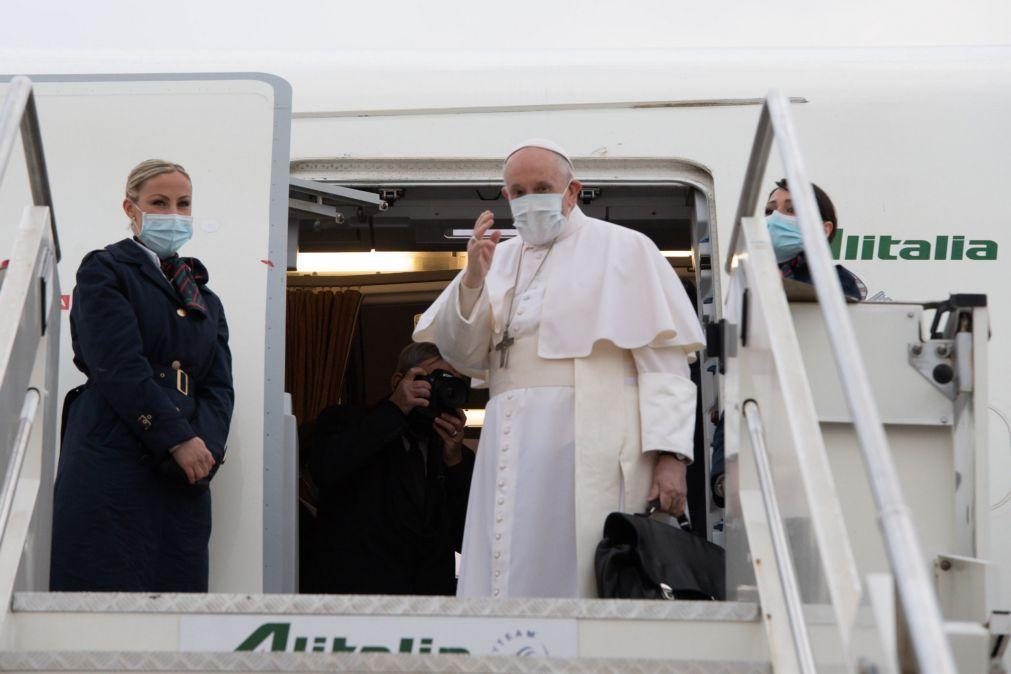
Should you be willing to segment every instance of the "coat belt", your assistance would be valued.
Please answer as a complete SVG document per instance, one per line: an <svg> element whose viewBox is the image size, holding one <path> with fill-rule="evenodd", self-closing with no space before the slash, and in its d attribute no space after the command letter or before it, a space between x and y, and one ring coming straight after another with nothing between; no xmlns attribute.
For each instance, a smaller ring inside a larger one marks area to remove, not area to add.
<svg viewBox="0 0 1011 674"><path fill-rule="evenodd" d="M164 366L152 364L151 366L154 373L154 380L165 387L174 389L185 396L190 396L191 392L190 385L192 377L180 367L168 366Z"/></svg>

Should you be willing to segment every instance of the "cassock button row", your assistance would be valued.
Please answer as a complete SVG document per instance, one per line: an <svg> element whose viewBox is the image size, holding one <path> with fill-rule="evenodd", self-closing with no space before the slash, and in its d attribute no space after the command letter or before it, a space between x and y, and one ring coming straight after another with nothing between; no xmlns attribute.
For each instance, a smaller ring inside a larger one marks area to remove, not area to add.
<svg viewBox="0 0 1011 674"><path fill-rule="evenodd" d="M509 435L511 431L510 427L506 426L503 432L504 435Z"/></svg>
<svg viewBox="0 0 1011 674"><path fill-rule="evenodd" d="M497 578L501 576L501 571L499 570L495 570L494 575Z"/></svg>
<svg viewBox="0 0 1011 674"><path fill-rule="evenodd" d="M501 594L500 593L499 589L495 589L492 594L496 597L497 597Z"/></svg>
<svg viewBox="0 0 1011 674"><path fill-rule="evenodd" d="M501 523L503 520L503 516L500 514L496 516L496 521L497 523Z"/></svg>
<svg viewBox="0 0 1011 674"><path fill-rule="evenodd" d="M497 502L498 502L499 505L503 505L504 503L504 497L499 497Z"/></svg>
<svg viewBox="0 0 1011 674"><path fill-rule="evenodd" d="M496 559L500 559L501 555L501 552L496 551L494 554L494 558Z"/></svg>
<svg viewBox="0 0 1011 674"><path fill-rule="evenodd" d="M504 462L499 464L499 470L501 471L505 471L507 466Z"/></svg>
<svg viewBox="0 0 1011 674"><path fill-rule="evenodd" d="M497 540L501 540L502 536L502 534L500 533L496 533L495 535L495 539Z"/></svg>
<svg viewBox="0 0 1011 674"><path fill-rule="evenodd" d="M512 414L512 412L511 410L507 410L506 415L507 418L511 418Z"/></svg>
<svg viewBox="0 0 1011 674"><path fill-rule="evenodd" d="M505 480L501 480L501 478L498 482L498 485L500 488L505 486Z"/></svg>

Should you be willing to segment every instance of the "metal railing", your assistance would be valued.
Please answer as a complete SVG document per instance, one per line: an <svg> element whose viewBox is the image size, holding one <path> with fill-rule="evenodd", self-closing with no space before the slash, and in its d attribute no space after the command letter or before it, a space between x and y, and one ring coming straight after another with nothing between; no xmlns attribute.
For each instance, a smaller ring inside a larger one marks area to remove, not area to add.
<svg viewBox="0 0 1011 674"><path fill-rule="evenodd" d="M812 276L842 387L853 421L868 479L878 513L879 526L920 672L955 674L957 670L949 642L945 634L940 608L923 557L911 514L905 503L896 471L853 328L845 309L845 302L839 279L831 260L815 198L799 149L787 99L773 89L762 108L730 242L727 270L731 271L741 235L741 219L757 214L761 186L773 141L777 144L803 240L807 264Z"/></svg>
<svg viewBox="0 0 1011 674"><path fill-rule="evenodd" d="M14 446L14 450L9 460L0 492L0 542L4 539L14 500L15 489L28 449L36 413L41 399L38 389L28 388L19 418L19 424Z"/></svg>
<svg viewBox="0 0 1011 674"><path fill-rule="evenodd" d="M39 511L39 493L51 494L54 454L38 450L55 443L55 403L59 339L59 282L54 258L59 259L57 229L52 214L52 199L31 80L17 76L9 82L0 110L0 185L5 178L20 135L34 205L25 205L10 254L10 263L0 289L0 306L5 320L0 321L0 384L5 390L3 415L12 422L4 425L14 434L4 433L2 476L0 483L0 621L4 620L9 610L9 598L22 573L42 584L48 576L49 535L50 519L45 505ZM18 401L15 392L23 392L24 398ZM34 329L37 342L29 338ZM44 524L35 523L38 516Z"/></svg>
<svg viewBox="0 0 1011 674"><path fill-rule="evenodd" d="M743 406L743 413L747 423L763 502L765 508L778 574L783 591L788 618L799 669L805 674L815 674L817 670L803 611L803 602L789 547L786 531L776 495L771 466L765 442L765 433L759 408L755 400L747 400Z"/></svg>
<svg viewBox="0 0 1011 674"><path fill-rule="evenodd" d="M48 173L42 142L38 116L31 81L24 76L16 76L9 82L0 112L0 184L2 182L12 155L19 130L20 131L33 199L35 205L47 207L49 211L51 235L57 261L61 260L61 253L49 182Z"/></svg>

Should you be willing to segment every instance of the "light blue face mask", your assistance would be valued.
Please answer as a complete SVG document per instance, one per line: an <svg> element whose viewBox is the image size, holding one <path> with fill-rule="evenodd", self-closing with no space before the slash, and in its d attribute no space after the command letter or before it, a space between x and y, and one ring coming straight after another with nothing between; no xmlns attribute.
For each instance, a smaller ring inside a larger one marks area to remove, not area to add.
<svg viewBox="0 0 1011 674"><path fill-rule="evenodd" d="M535 246L542 246L551 243L559 236L566 220L562 208L565 194L571 184L571 180L561 193L533 194L509 200L509 204L514 220L514 227L524 243Z"/></svg>
<svg viewBox="0 0 1011 674"><path fill-rule="evenodd" d="M142 215L142 222L141 231L138 237L143 244L163 259L175 255L182 246L192 238L192 217L176 214L152 214L141 211Z"/></svg>
<svg viewBox="0 0 1011 674"><path fill-rule="evenodd" d="M767 224L777 261L781 264L799 255L804 249L802 237L796 217L785 215L778 211L773 211L766 219Z"/></svg>

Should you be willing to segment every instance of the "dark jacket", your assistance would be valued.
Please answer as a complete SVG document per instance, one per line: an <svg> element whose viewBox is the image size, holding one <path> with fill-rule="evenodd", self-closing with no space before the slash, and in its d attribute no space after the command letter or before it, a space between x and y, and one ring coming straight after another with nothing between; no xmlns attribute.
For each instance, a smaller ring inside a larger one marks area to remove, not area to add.
<svg viewBox="0 0 1011 674"><path fill-rule="evenodd" d="M389 400L366 410L334 406L321 413L308 448L310 473L320 489L313 564L315 581L314 591L328 593L376 594L455 594L455 552L460 549L475 454L464 447L462 462L449 468L443 461L441 440L432 431L425 437L428 458L410 432L407 417Z"/></svg>
<svg viewBox="0 0 1011 674"><path fill-rule="evenodd" d="M862 301L866 298L867 290L861 279L841 265L834 265L844 294L847 299L856 302ZM802 283L813 284L813 280L804 254L801 254L779 265L784 277L792 279Z"/></svg>
<svg viewBox="0 0 1011 674"><path fill-rule="evenodd" d="M149 256L129 238L87 255L79 268L70 319L75 364L89 379L66 411L66 423L55 488L51 581L51 590L175 592L207 590L209 536L211 528L211 496L207 485L188 485L168 451L194 436L202 438L220 466L223 457L234 402L227 326L221 302L206 286L200 286L209 315L185 310L181 298ZM173 377L175 360L190 379Z"/></svg>

